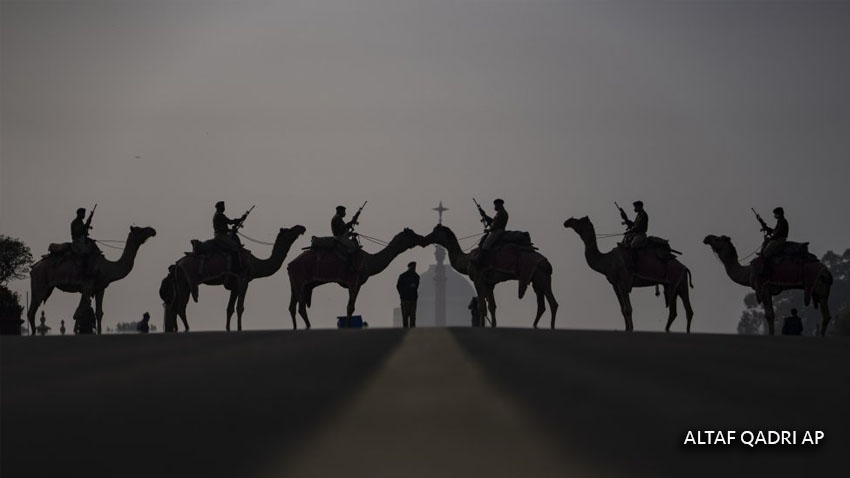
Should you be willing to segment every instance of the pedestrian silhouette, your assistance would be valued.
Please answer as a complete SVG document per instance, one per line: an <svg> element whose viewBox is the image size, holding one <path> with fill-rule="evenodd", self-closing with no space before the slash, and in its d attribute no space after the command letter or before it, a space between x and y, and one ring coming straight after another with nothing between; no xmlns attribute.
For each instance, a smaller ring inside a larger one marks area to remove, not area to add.
<svg viewBox="0 0 850 478"><path fill-rule="evenodd" d="M397 283L397 290L400 297L403 327L406 328L415 328L416 324L416 312L418 296L418 289L420 278L416 271L416 262L410 262L406 271L399 276Z"/></svg>
<svg viewBox="0 0 850 478"><path fill-rule="evenodd" d="M61 335L65 335L66 331L65 325L65 321L63 320L61 320L60 331Z"/></svg>
<svg viewBox="0 0 850 478"><path fill-rule="evenodd" d="M150 329L149 322L150 318L150 314L146 311L143 315L142 320L138 323L136 328L139 333L149 333Z"/></svg>
<svg viewBox="0 0 850 478"><path fill-rule="evenodd" d="M784 319L783 327L781 331L782 335L794 335L798 336L802 334L803 328L802 321L800 317L798 316L798 312L796 308L791 308L791 316Z"/></svg>

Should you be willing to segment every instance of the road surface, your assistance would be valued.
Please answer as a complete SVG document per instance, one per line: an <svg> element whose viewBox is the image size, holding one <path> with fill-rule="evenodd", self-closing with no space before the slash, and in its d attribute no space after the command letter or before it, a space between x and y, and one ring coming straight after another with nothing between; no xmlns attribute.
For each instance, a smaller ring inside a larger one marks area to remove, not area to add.
<svg viewBox="0 0 850 478"><path fill-rule="evenodd" d="M3 337L0 341L0 475L5 476L224 476L715 476L719 475L798 476L849 468L845 457L850 446L850 382L847 377L850 341L839 339L508 329L374 329L51 337ZM683 446L687 430L823 430L826 438L817 446Z"/></svg>

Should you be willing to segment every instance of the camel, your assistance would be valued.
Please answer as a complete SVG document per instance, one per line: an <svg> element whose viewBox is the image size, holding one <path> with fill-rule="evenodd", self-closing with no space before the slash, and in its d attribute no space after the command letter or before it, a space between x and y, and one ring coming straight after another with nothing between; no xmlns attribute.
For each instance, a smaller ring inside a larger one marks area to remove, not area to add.
<svg viewBox="0 0 850 478"><path fill-rule="evenodd" d="M498 251L492 254L482 267L477 266L472 260L475 251L464 253L456 236L450 228L438 224L426 238L427 244L437 243L448 251L451 265L456 271L469 277L473 282L478 298L480 316L484 317L486 309L489 309L492 327L497 327L496 306L494 295L495 286L502 282L513 280L519 281L519 299L523 298L529 282L537 297L537 311L532 327L537 328L539 321L546 309L544 302L548 301L551 313L551 328L554 329L558 304L552 291L551 280L553 269L549 261L541 254L535 251L522 249L511 244L506 244ZM494 267L488 265L493 261L498 261L500 256L510 255L516 260L504 262L510 266Z"/></svg>
<svg viewBox="0 0 850 478"><path fill-rule="evenodd" d="M265 259L258 259L248 251L244 251L245 265L238 274L230 272L223 262L227 260L226 254L216 253L209 256L201 256L194 254L188 254L176 262L173 271L173 289L169 297L161 297L166 305L165 316L166 332L173 332L177 330L176 317L180 317L183 323L185 332L189 331L186 309L190 296L197 303L199 284L215 286L223 285L230 293L226 314L226 330L230 331L232 317L235 309L237 316L237 330L241 332L245 298L250 282L256 279L268 277L279 271L292 245L306 230L305 226L297 225L291 228L281 228L274 242L270 256Z"/></svg>
<svg viewBox="0 0 850 478"><path fill-rule="evenodd" d="M398 234L380 251L374 254L359 250L350 258L351 267L333 250L306 250L287 265L291 287L291 297L289 309L293 324L293 329L297 329L296 310L303 320L308 330L311 326L306 310L311 304L313 289L327 283L336 283L348 290L349 296L346 312L346 317L351 317L354 312L357 297L362 286L369 278L385 270L398 255L414 247L423 245L424 238L408 228Z"/></svg>
<svg viewBox="0 0 850 478"><path fill-rule="evenodd" d="M774 273L766 279L756 273L753 262L745 266L740 264L736 249L728 236L707 235L703 242L711 247L723 265L729 278L734 282L754 290L759 303L763 303L770 335L774 335L775 310L774 312L772 297L786 290L803 290L805 305L813 304L814 308L820 307L822 319L819 335L824 336L831 317L828 303L833 277L828 268L818 260L814 260L801 262L795 259L784 261L774 266ZM791 280L781 282L776 280L776 274L787 274Z"/></svg>
<svg viewBox="0 0 850 478"><path fill-rule="evenodd" d="M156 235L156 231L150 227L139 227L131 226L121 257L116 261L107 260L104 256L98 254L93 268L94 276L81 278L76 257L70 254L49 254L32 266L30 274L32 302L27 314L30 326L31 334L35 334L35 319L38 308L49 298L54 288L71 293L78 293L82 295L80 304L93 296L95 300L97 330L100 335L103 312L103 301L105 290L111 283L122 279L128 275L132 269L139 248L148 239Z"/></svg>
<svg viewBox="0 0 850 478"><path fill-rule="evenodd" d="M659 285L663 286L666 307L669 309L665 331L669 332L672 324L677 316L677 299L681 299L685 309L687 322L686 330L689 334L694 313L689 299L689 287L693 288L690 270L676 259L660 260L650 249L640 253L637 268L639 273L633 274L628 270L620 251L616 248L606 253L600 252L597 244L595 228L587 216L578 219L569 217L564 223L564 227L573 229L584 243L586 260L590 268L604 275L613 288L619 303L625 322L625 331L633 331L632 310L630 299L630 293L633 287L656 287L656 296ZM640 273L648 268L655 273Z"/></svg>

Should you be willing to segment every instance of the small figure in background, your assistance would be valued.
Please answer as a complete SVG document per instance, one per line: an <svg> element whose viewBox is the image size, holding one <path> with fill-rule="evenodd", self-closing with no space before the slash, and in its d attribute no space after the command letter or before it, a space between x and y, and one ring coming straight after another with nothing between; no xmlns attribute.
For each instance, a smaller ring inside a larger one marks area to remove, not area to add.
<svg viewBox="0 0 850 478"><path fill-rule="evenodd" d="M64 336L66 332L65 324L64 320L61 320L60 331L61 335L63 335Z"/></svg>
<svg viewBox="0 0 850 478"><path fill-rule="evenodd" d="M140 333L149 333L150 329L149 322L150 318L150 314L147 312L145 312L142 317L142 319L137 325L136 330Z"/></svg>
<svg viewBox="0 0 850 478"><path fill-rule="evenodd" d="M407 270L400 275L397 282L397 290L400 297L403 328L415 328L416 324L416 311L418 296L418 289L420 278L416 271L416 262L409 262Z"/></svg>
<svg viewBox="0 0 850 478"><path fill-rule="evenodd" d="M93 334L96 321L95 313L91 305L91 297L84 297L77 309L74 315L75 324L74 329L75 334Z"/></svg>
<svg viewBox="0 0 850 478"><path fill-rule="evenodd" d="M38 334L43 336L47 334L51 328L45 324L46 319L43 310L40 317L40 325L36 327L36 330Z"/></svg>
<svg viewBox="0 0 850 478"><path fill-rule="evenodd" d="M803 326L801 318L798 316L798 312L796 308L791 308L791 316L784 319L782 330L782 335L793 335L800 336L803 330Z"/></svg>

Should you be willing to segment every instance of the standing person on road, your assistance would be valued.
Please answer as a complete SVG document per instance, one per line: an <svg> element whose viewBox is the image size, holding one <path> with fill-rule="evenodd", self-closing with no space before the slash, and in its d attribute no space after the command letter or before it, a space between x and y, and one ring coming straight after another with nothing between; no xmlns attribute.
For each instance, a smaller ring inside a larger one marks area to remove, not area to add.
<svg viewBox="0 0 850 478"><path fill-rule="evenodd" d="M418 295L418 289L420 277L416 272L416 262L410 262L406 271L399 276L397 283L397 290L400 295L402 319L404 328L415 328L416 318L416 310Z"/></svg>

